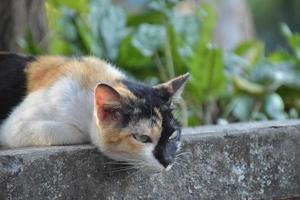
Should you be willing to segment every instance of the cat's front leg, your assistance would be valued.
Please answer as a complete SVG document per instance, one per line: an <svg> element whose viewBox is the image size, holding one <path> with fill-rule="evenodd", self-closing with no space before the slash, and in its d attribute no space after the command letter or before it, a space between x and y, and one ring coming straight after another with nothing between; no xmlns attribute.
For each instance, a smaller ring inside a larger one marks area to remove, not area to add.
<svg viewBox="0 0 300 200"><path fill-rule="evenodd" d="M6 124L2 127L0 135L0 142L3 146L10 147L40 146L60 145L71 144L80 144L89 142L89 135L82 132L75 126L61 122L53 121L46 121L40 120L38 121L19 121L13 125L10 126Z"/></svg>

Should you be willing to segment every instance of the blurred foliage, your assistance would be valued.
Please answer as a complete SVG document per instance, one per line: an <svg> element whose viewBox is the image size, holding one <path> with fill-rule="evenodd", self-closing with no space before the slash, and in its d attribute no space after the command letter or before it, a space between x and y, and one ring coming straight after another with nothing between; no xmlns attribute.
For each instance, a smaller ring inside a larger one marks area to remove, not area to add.
<svg viewBox="0 0 300 200"><path fill-rule="evenodd" d="M139 13L128 13L121 7L113 4L108 0L80 0L73 4L71 0L48 0L46 5L52 37L50 54L76 55L93 55L115 63L129 73L152 84L164 81L186 72L190 72L191 78L185 92L184 101L180 102L180 115L184 122L187 118L190 125L233 122L238 121L298 118L300 110L300 100L299 96L300 88L300 34L291 32L287 25L281 25L282 32L291 50L279 50L266 55L264 44L256 40L246 41L238 46L232 53L226 53L212 43L213 32L217 18L213 9L208 5L197 7L189 13L178 11L176 0L163 1L155 0L150 1L145 12ZM20 42L27 53L41 53L28 37Z"/></svg>
<svg viewBox="0 0 300 200"><path fill-rule="evenodd" d="M236 49L235 54L229 56L229 63L234 61L236 55L239 59L243 58L243 62L237 62L241 70L237 71L230 69L234 88L234 95L230 102L233 116L242 121L251 120L275 119L275 120L291 118L297 118L300 110L299 104L300 80L299 78L300 74L299 56L300 44L300 35L297 33L293 34L290 30L287 25L283 24L281 26L282 33L286 39L290 47L290 52L281 50L275 51L268 55L265 55L263 44L256 41L243 43ZM227 65L228 69L235 65Z"/></svg>
<svg viewBox="0 0 300 200"><path fill-rule="evenodd" d="M300 5L300 1L298 0L248 0L247 2L251 10L257 34L257 36L265 41L266 45L266 52L280 48L285 48L289 47L284 42L284 40L280 31L280 27L278 22L284 22L296 32L300 32L300 11L299 13Z"/></svg>

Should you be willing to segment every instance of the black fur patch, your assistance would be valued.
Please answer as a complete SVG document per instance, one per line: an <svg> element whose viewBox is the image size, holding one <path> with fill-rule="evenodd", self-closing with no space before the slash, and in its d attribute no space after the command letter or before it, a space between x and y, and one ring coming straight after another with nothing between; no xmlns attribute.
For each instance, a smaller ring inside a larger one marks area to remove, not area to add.
<svg viewBox="0 0 300 200"><path fill-rule="evenodd" d="M26 94L26 76L24 70L27 64L33 61L35 57L27 57L15 54L5 53L0 53L0 123L5 119L16 105L21 102L23 98Z"/></svg>
<svg viewBox="0 0 300 200"><path fill-rule="evenodd" d="M172 110L170 107L169 98L164 93L144 84L132 81L126 80L121 81L138 99L138 101L133 101L128 104L134 108L139 108L141 111L140 115L136 116L137 120L143 118L150 118L154 113L154 107L158 108L163 118L162 123L162 131L161 136L158 143L153 152L154 155L161 164L166 167L173 161L178 145L177 145L180 140L181 136L181 128L179 124L172 114ZM178 131L177 137L172 140L168 140L174 131ZM125 118L127 117L126 123L132 120L134 120L129 113Z"/></svg>
<svg viewBox="0 0 300 200"><path fill-rule="evenodd" d="M137 98L137 100L134 100L128 99L128 104L127 113L125 113L126 117L125 118L127 119L124 125L126 126L128 122L133 121L139 121L140 119L147 118L149 119L151 116L155 116L154 108L160 108L163 103L163 100L159 97L157 93L153 88L148 86L141 83L136 82L127 80L123 80L122 82ZM134 109L138 109L141 111L137 114L133 114Z"/></svg>
<svg viewBox="0 0 300 200"><path fill-rule="evenodd" d="M164 167L167 167L174 159L176 152L178 148L178 143L180 142L181 136L181 128L178 122L174 117L171 110L164 110L166 111L162 111L163 120L162 125L162 131L160 139L158 143L153 152L154 155ZM169 137L176 131L178 132L177 137L169 141Z"/></svg>

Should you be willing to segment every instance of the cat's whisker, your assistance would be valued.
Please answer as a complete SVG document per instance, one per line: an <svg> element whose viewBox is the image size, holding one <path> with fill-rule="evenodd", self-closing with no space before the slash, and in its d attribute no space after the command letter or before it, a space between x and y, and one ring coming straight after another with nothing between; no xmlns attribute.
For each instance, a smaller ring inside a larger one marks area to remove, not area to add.
<svg viewBox="0 0 300 200"><path fill-rule="evenodd" d="M116 173L117 172L128 171L136 169L139 169L135 166L131 166L133 167L126 167L114 170L112 170L109 172Z"/></svg>
<svg viewBox="0 0 300 200"><path fill-rule="evenodd" d="M132 164L122 165L110 165L113 167L117 169L134 169L138 168L143 167L143 165L134 163L130 163Z"/></svg>
<svg viewBox="0 0 300 200"><path fill-rule="evenodd" d="M184 161L186 160L186 158L180 155L178 156L177 157L176 155L175 160Z"/></svg>
<svg viewBox="0 0 300 200"><path fill-rule="evenodd" d="M104 164L106 164L116 168L116 169L112 171L116 172L115 171L125 170L136 169L144 166L144 165L140 160L134 159L127 159L127 161L109 161Z"/></svg>
<svg viewBox="0 0 300 200"><path fill-rule="evenodd" d="M129 167L134 165L136 164L108 164L107 166L113 167L114 168L125 167Z"/></svg>
<svg viewBox="0 0 300 200"><path fill-rule="evenodd" d="M181 157L175 157L174 162L178 163L179 164L183 162L187 162L185 161L187 160Z"/></svg>
<svg viewBox="0 0 300 200"><path fill-rule="evenodd" d="M179 157L175 157L174 162L173 160L174 164L176 161L179 165L180 162L184 162L187 161Z"/></svg>
<svg viewBox="0 0 300 200"><path fill-rule="evenodd" d="M133 165L141 163L141 161L137 159L127 159L124 161L111 161L105 162L105 164L116 165Z"/></svg>
<svg viewBox="0 0 300 200"><path fill-rule="evenodd" d="M122 161L117 161L113 160L111 161L106 161L103 163L109 163L107 164L116 163L126 163Z"/></svg>
<svg viewBox="0 0 300 200"><path fill-rule="evenodd" d="M134 163L132 162L123 162L113 161L111 162L106 162L103 164L117 165L127 165L131 163Z"/></svg>
<svg viewBox="0 0 300 200"><path fill-rule="evenodd" d="M192 152L187 151L185 152L181 152L176 155L184 155L189 154L187 155L192 155Z"/></svg>
<svg viewBox="0 0 300 200"><path fill-rule="evenodd" d="M138 169L129 174L128 173L128 177L134 176L135 175L141 172L142 170L143 169L139 168Z"/></svg>
<svg viewBox="0 0 300 200"><path fill-rule="evenodd" d="M121 162L124 162L133 161L137 162L141 162L141 160L136 159L132 159L128 158L125 160ZM119 160L119 162L120 162L120 161Z"/></svg>
<svg viewBox="0 0 300 200"><path fill-rule="evenodd" d="M192 153L190 152L184 152L177 154L176 157L184 158L185 157L192 157Z"/></svg>
<svg viewBox="0 0 300 200"><path fill-rule="evenodd" d="M186 158L187 156L186 155L188 154L178 154L180 155L176 155L175 157L180 158Z"/></svg>
<svg viewBox="0 0 300 200"><path fill-rule="evenodd" d="M136 168L134 167L122 167L120 168L113 169L110 171L116 172L114 171L124 170L128 170Z"/></svg>
<svg viewBox="0 0 300 200"><path fill-rule="evenodd" d="M129 174L128 177L131 176L135 175L136 174L146 170L148 166L143 162L141 162L137 165L136 166L136 170Z"/></svg>

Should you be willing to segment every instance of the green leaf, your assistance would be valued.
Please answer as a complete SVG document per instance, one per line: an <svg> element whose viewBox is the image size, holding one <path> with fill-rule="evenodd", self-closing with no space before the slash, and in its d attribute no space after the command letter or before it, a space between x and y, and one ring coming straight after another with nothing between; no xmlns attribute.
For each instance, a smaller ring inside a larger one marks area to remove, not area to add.
<svg viewBox="0 0 300 200"><path fill-rule="evenodd" d="M192 14L188 14L179 12L175 10L169 14L168 17L168 21L174 32L181 38L182 42L183 43L189 46L193 47L199 41L201 25L201 18ZM206 30L203 27L202 31ZM212 19L215 16L211 16ZM202 32L201 35L202 37Z"/></svg>
<svg viewBox="0 0 300 200"><path fill-rule="evenodd" d="M165 15L160 12L154 11L145 11L147 12L137 13L139 14L133 13L129 13L127 23L128 26L135 27L141 24L147 23L148 24L155 24L159 25L163 24L166 19Z"/></svg>
<svg viewBox="0 0 300 200"><path fill-rule="evenodd" d="M266 96L264 104L264 109L268 116L272 119L278 120L282 120L287 118L287 114L284 111L284 103L282 99L277 93L274 93L267 96Z"/></svg>
<svg viewBox="0 0 300 200"><path fill-rule="evenodd" d="M278 63L289 61L292 61L293 58L294 57L287 52L281 51L277 51L270 53L267 57L267 58L270 62L275 64Z"/></svg>
<svg viewBox="0 0 300 200"><path fill-rule="evenodd" d="M204 6L206 15L202 16L205 21L201 28L200 36L193 53L190 57L185 59L186 65L189 70L191 74L191 85L190 89L194 91L194 95L198 97L200 102L216 98L221 95L224 91L225 83L225 78L223 58L223 54L221 50L215 47L210 43L212 39L213 32L216 21L216 17L214 12L212 8L208 6Z"/></svg>
<svg viewBox="0 0 300 200"><path fill-rule="evenodd" d="M195 58L190 62L186 64L191 74L191 84L195 91L195 93L201 102L207 99L216 98L224 92L225 80L222 52L220 49L208 48L206 50L201 52L202 53L198 55L203 59Z"/></svg>
<svg viewBox="0 0 300 200"><path fill-rule="evenodd" d="M300 60L300 34L298 33L294 33L294 35L286 24L282 24L281 27L282 34L284 35L288 42L296 57L299 62Z"/></svg>
<svg viewBox="0 0 300 200"><path fill-rule="evenodd" d="M291 38L293 35L290 29L287 24L283 23L281 25L281 31L283 35L287 38Z"/></svg>
<svg viewBox="0 0 300 200"><path fill-rule="evenodd" d="M247 41L240 43L240 44L234 51L237 55L244 56L246 56L249 62L253 64L257 63L263 57L264 57L265 48L263 43L258 41L254 39L254 40Z"/></svg>
<svg viewBox="0 0 300 200"><path fill-rule="evenodd" d="M260 85L254 82L252 82L242 77L238 76L234 76L232 80L233 80L233 83L237 90L238 89L240 91L247 92L248 94L255 95L260 95L264 94L265 90L264 90L263 86Z"/></svg>
<svg viewBox="0 0 300 200"><path fill-rule="evenodd" d="M103 53L103 57L107 58L114 61L117 57L119 52L119 46L124 37L128 34L128 30L126 27L126 22L127 18L124 9L119 6L113 5L110 0L90 0L89 7L90 10L88 18L90 28L92 33L94 37L98 39L99 43L102 43Z"/></svg>
<svg viewBox="0 0 300 200"><path fill-rule="evenodd" d="M132 39L132 45L141 52L144 56L149 57L153 56L154 52L155 52L159 49L161 49L163 45L166 40L166 31L164 27L159 25L143 24L138 27L137 31L133 34Z"/></svg>
<svg viewBox="0 0 300 200"><path fill-rule="evenodd" d="M130 70L132 70L132 68L137 69L142 69L148 66L152 63L152 61L151 57L144 56L139 50L132 45L132 36L128 35L123 40L120 45L120 48L118 57L116 61L121 66L126 67Z"/></svg>
<svg viewBox="0 0 300 200"><path fill-rule="evenodd" d="M294 119L295 119L299 118L299 114L297 110L298 109L293 108L291 109L290 109L288 114L289 116L289 118Z"/></svg>
<svg viewBox="0 0 300 200"><path fill-rule="evenodd" d="M176 69L177 74L181 74L186 72L186 68L185 63L183 59L187 57L187 55L191 55L191 53L186 55L184 55L180 54L180 51L184 43L182 39L174 30L173 26L169 25L167 27L167 38L169 43L170 51L172 56L174 68Z"/></svg>
<svg viewBox="0 0 300 200"><path fill-rule="evenodd" d="M289 62L281 62L277 64L273 64L266 60L264 60L253 67L253 69L250 74L250 78L255 82L261 84L259 85L264 85L266 91L272 91L272 92L276 90L282 86L285 86L296 89L300 90L300 81L299 77L300 75L300 71L296 69L295 68L294 64Z"/></svg>
<svg viewBox="0 0 300 200"><path fill-rule="evenodd" d="M80 41L85 52L91 53L92 45L94 41L93 40L91 33L90 33L88 28L85 23L80 17L74 19L74 22L77 34L78 34L78 40Z"/></svg>
<svg viewBox="0 0 300 200"><path fill-rule="evenodd" d="M251 117L251 119L255 120L256 121L264 121L268 120L268 118L264 113L260 112L254 112Z"/></svg>
<svg viewBox="0 0 300 200"><path fill-rule="evenodd" d="M250 119L253 108L254 108L255 102L253 98L250 96L242 95L234 98L232 102L233 106L233 109L232 113L234 117L241 121L245 121Z"/></svg>
<svg viewBox="0 0 300 200"><path fill-rule="evenodd" d="M213 8L207 4L208 5L204 5L199 13L197 13L198 15L201 19L201 24L202 22L200 29L201 29L200 34L200 38L197 44L198 46L198 50L200 50L207 46L207 44L211 42L212 40L214 30L217 19L215 12Z"/></svg>

